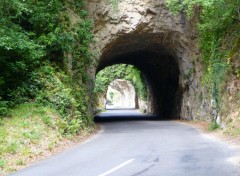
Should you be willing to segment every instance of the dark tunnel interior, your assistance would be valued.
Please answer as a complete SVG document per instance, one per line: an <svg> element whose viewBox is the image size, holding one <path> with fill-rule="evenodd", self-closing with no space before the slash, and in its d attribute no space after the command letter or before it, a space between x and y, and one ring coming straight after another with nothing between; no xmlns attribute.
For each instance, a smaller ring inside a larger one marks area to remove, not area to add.
<svg viewBox="0 0 240 176"><path fill-rule="evenodd" d="M99 64L97 68L97 72L103 69L108 66L116 64L130 64L136 66L143 74L146 79L147 86L149 87L150 93L152 98L153 112L156 116L157 114L160 119L180 119L181 97L181 89L179 85L179 78L180 74L178 61L174 56L172 51L168 49L164 46L151 40L155 37L144 36L146 37L144 38L137 36L134 37L128 37L118 41L113 44L107 49L103 52L102 56L100 59Z"/></svg>

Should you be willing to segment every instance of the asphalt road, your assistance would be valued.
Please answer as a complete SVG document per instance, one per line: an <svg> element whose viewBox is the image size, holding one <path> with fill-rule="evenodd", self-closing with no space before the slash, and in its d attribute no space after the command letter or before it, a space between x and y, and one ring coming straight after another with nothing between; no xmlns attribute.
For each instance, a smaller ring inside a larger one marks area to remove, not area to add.
<svg viewBox="0 0 240 176"><path fill-rule="evenodd" d="M133 111L124 111L124 114L119 115L119 111L112 111L102 114L97 117L98 121L105 120L100 122L103 128L103 132L95 136L87 142L81 144L51 158L37 163L32 166L12 175L15 176L239 176L240 171L229 161L236 155L236 151L228 147L228 145L210 138L191 127L172 121L162 121L154 120L154 116L148 116L143 119L143 115ZM118 121L110 120L118 115ZM148 118L153 120L146 120Z"/></svg>

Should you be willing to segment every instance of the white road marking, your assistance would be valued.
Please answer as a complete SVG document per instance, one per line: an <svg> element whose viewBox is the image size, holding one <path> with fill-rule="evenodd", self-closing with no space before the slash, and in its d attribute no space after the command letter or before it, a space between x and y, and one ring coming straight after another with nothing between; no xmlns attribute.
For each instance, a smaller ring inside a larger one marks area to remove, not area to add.
<svg viewBox="0 0 240 176"><path fill-rule="evenodd" d="M130 163L134 161L134 159L131 159L119 165L104 173L97 176L106 176L115 171L121 168Z"/></svg>

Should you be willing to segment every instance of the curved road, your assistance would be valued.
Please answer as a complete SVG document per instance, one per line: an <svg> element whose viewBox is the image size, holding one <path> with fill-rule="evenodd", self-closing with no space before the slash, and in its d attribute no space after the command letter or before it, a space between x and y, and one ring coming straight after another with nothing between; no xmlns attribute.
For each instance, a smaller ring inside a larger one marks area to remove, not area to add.
<svg viewBox="0 0 240 176"><path fill-rule="evenodd" d="M240 171L230 162L231 157L236 155L235 151L229 148L226 144L212 140L193 128L173 121L168 121L146 120L147 119L154 119L154 116L145 116L134 111L112 111L97 116L97 120L102 121L103 132L95 136L89 141L74 147L73 148L51 158L37 163L32 166L12 175L15 176L239 176ZM110 121L118 115L117 121ZM141 119L135 121L132 119Z"/></svg>

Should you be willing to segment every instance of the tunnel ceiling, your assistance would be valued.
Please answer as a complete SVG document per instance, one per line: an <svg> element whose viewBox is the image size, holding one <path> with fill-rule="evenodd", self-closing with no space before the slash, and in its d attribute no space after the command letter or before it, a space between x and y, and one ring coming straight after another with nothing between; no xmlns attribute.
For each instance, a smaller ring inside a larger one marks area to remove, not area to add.
<svg viewBox="0 0 240 176"><path fill-rule="evenodd" d="M165 59L162 58L166 58L170 57L174 59L174 62L177 62L176 58L174 48L176 47L171 46L171 39L167 38L165 38L165 40L163 35L155 34L129 34L119 38L113 42L112 42L106 46L100 59L99 64L97 70L97 72L103 68L110 65L114 64L123 63L127 63L135 65L141 63L140 60L146 61L147 57L150 64L152 58L156 57L161 58L163 63Z"/></svg>
<svg viewBox="0 0 240 176"><path fill-rule="evenodd" d="M162 119L165 118L169 119L170 118L179 118L180 101L181 95L180 96L179 79L179 75L180 73L177 59L170 47L168 41L160 42L158 41L163 41L163 38L158 35L148 34L143 35L127 35L120 38L106 47L100 59L99 66L98 64L97 72L108 66L122 63L127 64L131 64L135 66L140 69L145 76L149 87L153 106L152 108L154 113L159 115Z"/></svg>

